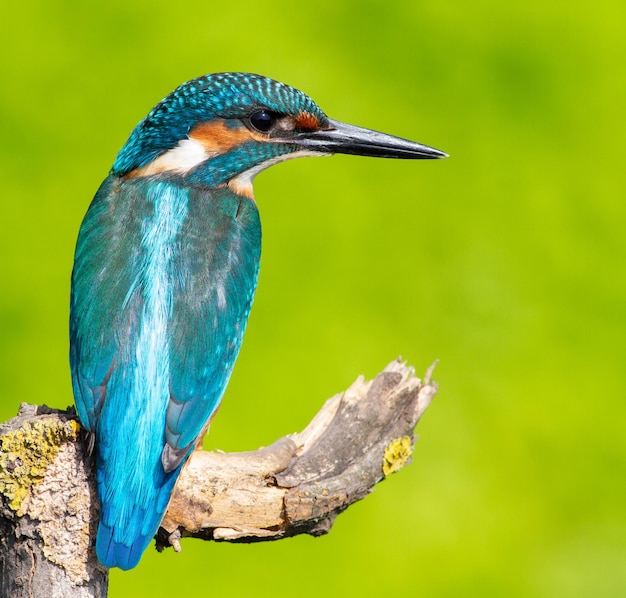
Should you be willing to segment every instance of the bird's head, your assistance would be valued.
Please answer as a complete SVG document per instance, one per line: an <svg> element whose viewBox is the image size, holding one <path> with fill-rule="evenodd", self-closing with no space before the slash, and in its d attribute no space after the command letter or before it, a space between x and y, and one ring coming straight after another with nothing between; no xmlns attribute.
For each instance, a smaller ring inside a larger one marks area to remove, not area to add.
<svg viewBox="0 0 626 598"><path fill-rule="evenodd" d="M257 173L275 163L294 157L343 153L369 156L420 159L446 157L445 153L421 144L329 119L313 100L299 90L263 76L246 73L219 73L194 79L180 86L153 108L144 120L139 123L118 155L111 174L127 178L151 176L184 176L188 182L216 187L227 184L239 194L252 196L252 180Z"/></svg>

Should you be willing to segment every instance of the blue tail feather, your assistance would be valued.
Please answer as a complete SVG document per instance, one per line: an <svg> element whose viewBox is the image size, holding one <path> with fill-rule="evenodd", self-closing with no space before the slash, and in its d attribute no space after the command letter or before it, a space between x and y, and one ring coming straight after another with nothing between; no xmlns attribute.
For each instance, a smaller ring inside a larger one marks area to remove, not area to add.
<svg viewBox="0 0 626 598"><path fill-rule="evenodd" d="M169 473L161 472L149 496L145 495L139 496L127 488L115 494L106 494L107 486L105 479L101 479L99 486L99 493L101 501L100 521L96 541L96 553L100 562L107 567L118 567L124 570L132 569L137 565L143 553L155 536L167 508L172 491L183 464L186 460L186 457L177 469ZM141 477L141 473L137 472L133 478Z"/></svg>
<svg viewBox="0 0 626 598"><path fill-rule="evenodd" d="M149 536L138 535L131 545L113 541L114 530L107 526L101 522L98 531L96 542L96 553L100 562L107 567L119 567L120 569L127 570L134 568L138 563L143 553L151 541L154 534Z"/></svg>

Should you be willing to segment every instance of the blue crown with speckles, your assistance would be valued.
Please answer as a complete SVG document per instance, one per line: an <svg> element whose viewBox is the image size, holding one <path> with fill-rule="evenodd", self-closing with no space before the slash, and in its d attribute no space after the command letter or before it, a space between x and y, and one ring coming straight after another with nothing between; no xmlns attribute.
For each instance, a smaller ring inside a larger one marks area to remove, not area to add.
<svg viewBox="0 0 626 598"><path fill-rule="evenodd" d="M260 109L266 109L281 114L297 114L301 112L308 112L318 117L321 123L328 118L312 99L297 89L261 75L233 72L212 74L197 78L182 84L155 106L135 128L114 162L112 172L121 175L146 164L177 145L179 141L186 138L194 124L218 118L234 119L243 118Z"/></svg>

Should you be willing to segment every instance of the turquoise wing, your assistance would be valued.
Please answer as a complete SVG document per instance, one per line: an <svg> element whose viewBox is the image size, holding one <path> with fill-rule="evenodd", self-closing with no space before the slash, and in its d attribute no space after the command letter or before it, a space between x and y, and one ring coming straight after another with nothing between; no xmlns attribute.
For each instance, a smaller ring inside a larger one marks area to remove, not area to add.
<svg viewBox="0 0 626 598"><path fill-rule="evenodd" d="M70 325L72 378L78 415L84 426L95 434L98 488L102 508L96 548L103 565L133 568L159 527L180 468L219 404L240 347L257 280L260 253L261 231L255 203L224 189L213 190L187 186L182 179L139 179L124 181L110 175L100 188L81 226L73 269Z"/></svg>

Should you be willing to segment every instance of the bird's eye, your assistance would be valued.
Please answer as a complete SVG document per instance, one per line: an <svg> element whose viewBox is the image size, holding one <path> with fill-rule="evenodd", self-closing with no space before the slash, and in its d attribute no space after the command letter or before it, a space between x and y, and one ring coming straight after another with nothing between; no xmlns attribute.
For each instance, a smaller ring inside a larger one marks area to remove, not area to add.
<svg viewBox="0 0 626 598"><path fill-rule="evenodd" d="M265 110L261 110L252 114L249 118L249 120L252 126L259 131L264 132L268 132L272 128L276 121L276 117L270 112Z"/></svg>

